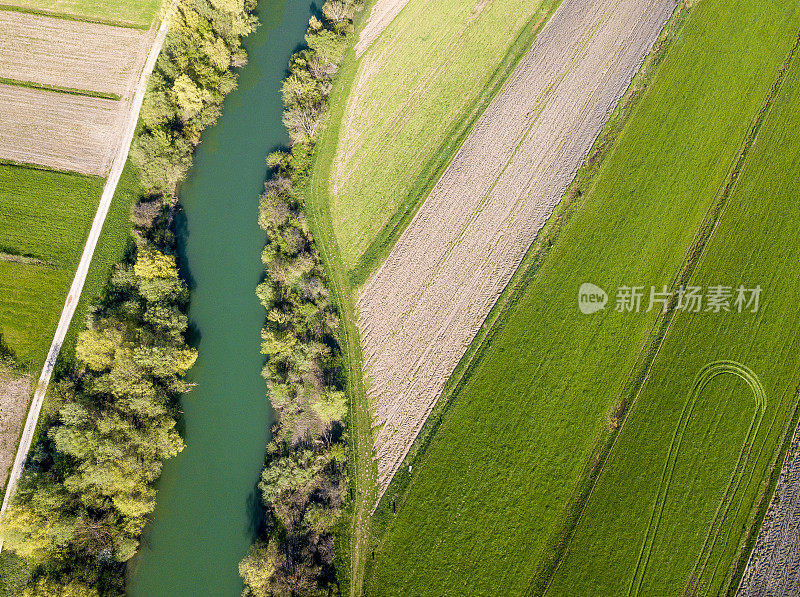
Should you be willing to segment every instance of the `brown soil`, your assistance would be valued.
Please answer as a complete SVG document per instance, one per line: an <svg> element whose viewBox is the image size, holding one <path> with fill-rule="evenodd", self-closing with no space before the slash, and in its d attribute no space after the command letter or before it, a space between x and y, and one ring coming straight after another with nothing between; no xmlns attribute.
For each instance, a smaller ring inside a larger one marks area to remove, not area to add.
<svg viewBox="0 0 800 597"><path fill-rule="evenodd" d="M22 163L38 164L62 170L71 170L87 174L106 175L116 152L123 132L124 122L130 107L130 102L89 97L9 85L0 85L0 158Z"/></svg>
<svg viewBox="0 0 800 597"><path fill-rule="evenodd" d="M792 443L785 460L772 501L765 517L755 546L749 560L737 593L738 597L759 597L765 595L800 595L800 425L795 431Z"/></svg>
<svg viewBox="0 0 800 597"><path fill-rule="evenodd" d="M138 79L154 37L154 31L116 27L10 11L0 11L0 77L64 88L109 93L129 98Z"/></svg>
<svg viewBox="0 0 800 597"><path fill-rule="evenodd" d="M493 102L489 106L380 269L365 286L358 300L359 322L376 431L374 445L382 494L435 404L445 384L537 234L553 210L676 5L675 0L564 0Z"/></svg>
<svg viewBox="0 0 800 597"><path fill-rule="evenodd" d="M9 470L13 462L20 432L25 416L31 394L31 377L16 375L0 370L0 487L5 485Z"/></svg>

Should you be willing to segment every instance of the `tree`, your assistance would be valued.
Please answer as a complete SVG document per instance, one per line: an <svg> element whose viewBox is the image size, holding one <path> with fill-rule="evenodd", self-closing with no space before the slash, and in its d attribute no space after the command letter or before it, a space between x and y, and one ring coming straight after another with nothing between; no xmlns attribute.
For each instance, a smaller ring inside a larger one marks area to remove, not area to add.
<svg viewBox="0 0 800 597"><path fill-rule="evenodd" d="M101 371L108 369L113 365L116 353L123 345L124 337L122 330L112 325L97 329L93 327L80 332L76 348L76 356L92 370Z"/></svg>
<svg viewBox="0 0 800 597"><path fill-rule="evenodd" d="M312 409L320 420L324 428L328 428L334 423L343 420L347 412L347 398L345 392L331 390L327 390L323 395L321 399L312 404Z"/></svg>
<svg viewBox="0 0 800 597"><path fill-rule="evenodd" d="M178 278L178 273L174 256L165 254L153 248L141 250L134 265L134 271L137 276L144 278Z"/></svg>
<svg viewBox="0 0 800 597"><path fill-rule="evenodd" d="M75 579L60 579L56 580L49 578L41 578L34 584L26 588L22 593L22 597L99 597L99 592L94 588L90 587Z"/></svg>
<svg viewBox="0 0 800 597"><path fill-rule="evenodd" d="M198 114L203 107L205 98L203 91L197 87L188 75L184 73L177 78L174 83L172 89L176 103L180 110L183 120L187 121Z"/></svg>
<svg viewBox="0 0 800 597"><path fill-rule="evenodd" d="M274 542L257 541L250 548L247 555L239 564L239 573L246 585L246 589L252 597L269 597L273 594L270 585L282 559Z"/></svg>
<svg viewBox="0 0 800 597"><path fill-rule="evenodd" d="M313 142L325 115L327 111L327 106L322 102L315 102L306 104L296 104L289 107L283 114L283 124L288 130L292 145L301 144L307 144Z"/></svg>

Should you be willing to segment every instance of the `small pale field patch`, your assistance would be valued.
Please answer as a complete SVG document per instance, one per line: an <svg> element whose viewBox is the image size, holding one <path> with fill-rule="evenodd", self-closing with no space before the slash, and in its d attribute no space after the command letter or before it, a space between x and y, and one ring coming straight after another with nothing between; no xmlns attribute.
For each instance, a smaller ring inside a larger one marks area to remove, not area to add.
<svg viewBox="0 0 800 597"><path fill-rule="evenodd" d="M23 164L38 164L61 170L70 170L86 174L105 175L109 170L120 136L129 105L125 102L0 84L0 158Z"/></svg>
<svg viewBox="0 0 800 597"><path fill-rule="evenodd" d="M0 367L0 487L5 486L9 471L14 459L18 438L25 416L31 392L32 379L27 375L18 375L5 371Z"/></svg>
<svg viewBox="0 0 800 597"><path fill-rule="evenodd" d="M154 31L117 27L49 17L13 11L0 11L0 77L51 86L114 94L121 97L129 97L139 77L150 46L154 38Z"/></svg>

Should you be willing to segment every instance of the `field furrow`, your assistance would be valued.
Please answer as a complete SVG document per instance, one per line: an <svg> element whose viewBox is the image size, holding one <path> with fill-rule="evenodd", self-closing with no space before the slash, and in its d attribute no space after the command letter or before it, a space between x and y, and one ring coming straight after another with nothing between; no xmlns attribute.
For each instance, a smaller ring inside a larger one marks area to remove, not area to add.
<svg viewBox="0 0 800 597"><path fill-rule="evenodd" d="M800 594L800 425L795 431L792 443L779 479L772 502L764 520L760 535L752 553L737 594L741 597L757 597L763 595L789 595Z"/></svg>
<svg viewBox="0 0 800 597"><path fill-rule="evenodd" d="M384 263L359 297L359 321L376 432L375 447L381 489L385 489L436 402L446 382L499 295L586 156L600 130L676 5L673 0L564 0L502 90L489 106Z"/></svg>
<svg viewBox="0 0 800 597"><path fill-rule="evenodd" d="M155 31L118 27L43 16L13 11L0 11L0 77L50 86L114 94L121 97L129 97L138 79L149 49L155 36Z"/></svg>
<svg viewBox="0 0 800 597"><path fill-rule="evenodd" d="M129 106L129 102L75 95L9 85L0 85L0 158L20 163L38 164L61 170L67 170L96 175L105 175L108 171L119 141Z"/></svg>

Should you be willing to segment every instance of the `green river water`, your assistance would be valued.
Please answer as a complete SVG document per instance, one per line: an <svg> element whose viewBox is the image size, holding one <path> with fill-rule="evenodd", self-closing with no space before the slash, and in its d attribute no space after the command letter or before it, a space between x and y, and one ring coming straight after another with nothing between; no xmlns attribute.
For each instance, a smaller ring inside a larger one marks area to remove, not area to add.
<svg viewBox="0 0 800 597"><path fill-rule="evenodd" d="M236 566L250 545L259 522L260 505L256 486L265 455L271 417L260 372L264 359L259 353L259 333L265 315L253 292L262 274L260 256L265 236L257 225L257 204L266 174L265 155L288 140L282 126L279 90L291 53L300 47L313 6L309 0L261 0L257 11L262 26L244 42L250 61L240 72L239 87L227 99L219 123L205 132L191 174L179 192L184 210L179 232L183 266L193 290L189 318L196 331L199 357L188 378L198 386L182 399L183 418L180 424L187 448L176 458L167 462L158 486L157 507L146 530L141 550L129 568L129 594L135 597L235 597L243 590Z"/></svg>

